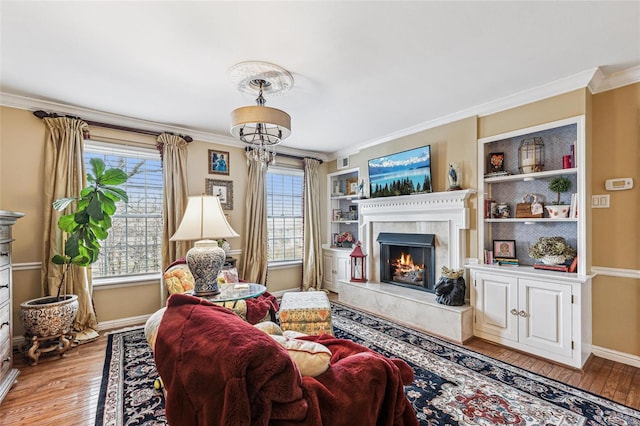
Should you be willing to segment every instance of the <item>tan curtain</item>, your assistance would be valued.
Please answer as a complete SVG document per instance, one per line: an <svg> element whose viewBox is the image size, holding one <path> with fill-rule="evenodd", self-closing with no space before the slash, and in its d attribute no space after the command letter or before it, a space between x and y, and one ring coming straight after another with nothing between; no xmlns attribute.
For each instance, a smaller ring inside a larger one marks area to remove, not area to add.
<svg viewBox="0 0 640 426"><path fill-rule="evenodd" d="M62 267L52 264L50 260L54 254L63 254L63 236L57 225L58 219L65 212L59 212L52 208L53 201L62 197L76 197L86 185L86 175L84 160L83 134L88 131L87 123L78 119L63 117L42 119L47 127L44 158L44 231L43 235L41 275L44 295L55 295L62 275ZM92 302L92 287L90 269L73 266L68 271L64 290L69 294L78 295L79 309L74 324L77 340L86 341L97 337L97 321Z"/></svg>
<svg viewBox="0 0 640 426"><path fill-rule="evenodd" d="M174 234L178 227L182 218L188 202L187 163L187 143L181 136L164 133L157 137L158 144L162 149L164 197L163 208L163 231L162 260L163 270L172 262L185 256L189 248L189 241L169 241L170 237Z"/></svg>
<svg viewBox="0 0 640 426"><path fill-rule="evenodd" d="M267 226L266 179L267 167L252 159L248 159L248 175L245 229L242 237L243 241L244 253L241 271L241 277L248 282L260 283L266 285L268 261L267 244Z"/></svg>
<svg viewBox="0 0 640 426"><path fill-rule="evenodd" d="M318 173L320 165L319 160L308 158L304 158L304 213L303 220L304 226L303 230L304 246L303 274L302 281L302 290L314 289L319 290L322 284L323 272L320 222L319 179Z"/></svg>

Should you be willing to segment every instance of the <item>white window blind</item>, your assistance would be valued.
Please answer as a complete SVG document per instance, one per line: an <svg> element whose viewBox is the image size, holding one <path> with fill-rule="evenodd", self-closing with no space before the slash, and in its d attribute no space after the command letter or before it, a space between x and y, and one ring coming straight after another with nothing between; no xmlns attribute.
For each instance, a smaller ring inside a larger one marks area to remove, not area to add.
<svg viewBox="0 0 640 426"><path fill-rule="evenodd" d="M301 261L303 253L303 183L304 175L302 169L294 169L271 166L267 173L267 213L268 235L268 259L270 263L281 262Z"/></svg>

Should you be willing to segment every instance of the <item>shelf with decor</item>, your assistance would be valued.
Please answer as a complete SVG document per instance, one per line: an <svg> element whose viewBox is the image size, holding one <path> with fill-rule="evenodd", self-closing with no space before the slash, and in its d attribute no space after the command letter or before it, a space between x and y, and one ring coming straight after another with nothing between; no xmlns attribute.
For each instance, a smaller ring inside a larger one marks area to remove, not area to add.
<svg viewBox="0 0 640 426"><path fill-rule="evenodd" d="M478 252L481 257L477 265L469 265L472 281L470 288L471 301L476 313L474 320L474 335L578 368L582 367L591 350L591 277L584 259L588 259L586 240L586 219L585 121L582 115L513 131L478 140L478 168L479 172L478 209ZM565 262L557 265L545 265L542 258L531 257L533 245L552 237L577 255L571 258L544 256L544 262ZM559 213L551 208L559 201L564 202Z"/></svg>

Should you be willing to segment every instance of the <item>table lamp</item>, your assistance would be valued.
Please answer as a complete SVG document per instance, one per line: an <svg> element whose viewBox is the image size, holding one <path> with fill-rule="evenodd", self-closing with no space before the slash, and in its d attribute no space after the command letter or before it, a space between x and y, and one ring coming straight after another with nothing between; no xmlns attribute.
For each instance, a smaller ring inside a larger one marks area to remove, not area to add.
<svg viewBox="0 0 640 426"><path fill-rule="evenodd" d="M238 237L239 236L226 220L218 196L188 196L188 204L178 229L170 239L172 241L188 241L197 240L192 248L186 253L186 262L194 278L195 284L193 294L197 296L215 295L220 293L217 280L218 274L225 261L225 251L219 247L216 239Z"/></svg>

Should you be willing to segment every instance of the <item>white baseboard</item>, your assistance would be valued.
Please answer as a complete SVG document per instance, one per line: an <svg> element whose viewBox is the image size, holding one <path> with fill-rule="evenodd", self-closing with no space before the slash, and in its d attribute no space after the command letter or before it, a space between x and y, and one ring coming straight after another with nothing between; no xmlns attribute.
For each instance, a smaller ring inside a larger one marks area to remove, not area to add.
<svg viewBox="0 0 640 426"><path fill-rule="evenodd" d="M152 314L148 314L134 317L123 318L119 319L101 322L98 325L98 331L102 331L123 328L140 325L144 325L148 319Z"/></svg>
<svg viewBox="0 0 640 426"><path fill-rule="evenodd" d="M614 361L629 365L635 367L640 368L640 356L630 354L621 352L606 348L596 346L592 346L592 354L605 359Z"/></svg>

